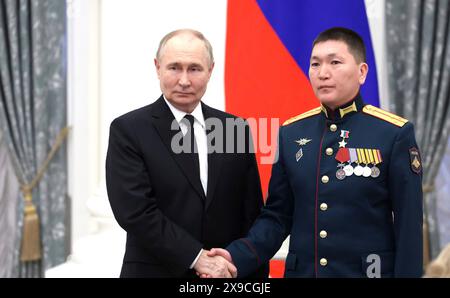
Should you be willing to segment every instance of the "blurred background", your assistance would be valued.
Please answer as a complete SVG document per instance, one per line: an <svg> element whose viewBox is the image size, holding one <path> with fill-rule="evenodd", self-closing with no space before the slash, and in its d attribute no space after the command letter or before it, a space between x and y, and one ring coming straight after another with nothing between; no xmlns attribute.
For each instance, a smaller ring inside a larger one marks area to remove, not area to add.
<svg viewBox="0 0 450 298"><path fill-rule="evenodd" d="M355 30L364 38L368 51L369 77L362 90L364 100L408 119L414 124L424 166L424 265L428 264L450 240L450 77L450 0L213 0L170 0L160 1L138 0L0 0L0 277L119 277L125 246L125 232L115 223L106 194L104 165L110 123L117 116L155 101L161 94L153 62L160 39L168 32L182 27L200 30L212 43L216 60L214 72L203 100L208 105L248 118L278 118L281 122L319 105L312 92L307 75L312 42L316 35L329 27L342 26ZM281 277L284 270L283 260L287 252L288 238L271 263L271 277ZM263 190L266 196L271 166L259 164ZM259 158L267 152L257 152Z"/></svg>

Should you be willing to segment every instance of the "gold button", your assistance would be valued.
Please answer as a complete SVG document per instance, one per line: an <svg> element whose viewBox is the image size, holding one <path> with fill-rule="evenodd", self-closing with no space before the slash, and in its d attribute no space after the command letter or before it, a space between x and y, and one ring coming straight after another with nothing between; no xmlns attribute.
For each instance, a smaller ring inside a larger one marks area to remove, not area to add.
<svg viewBox="0 0 450 298"><path fill-rule="evenodd" d="M327 237L327 232L323 230L320 232L320 237L323 239Z"/></svg>
<svg viewBox="0 0 450 298"><path fill-rule="evenodd" d="M329 156L333 155L334 151L332 148L327 148L326 150L326 154Z"/></svg>
<svg viewBox="0 0 450 298"><path fill-rule="evenodd" d="M326 203L322 203L320 206L320 208L322 211L326 211L328 209L328 205Z"/></svg>
<svg viewBox="0 0 450 298"><path fill-rule="evenodd" d="M327 259L323 258L321 259L320 260L320 265L322 266L326 266L328 262Z"/></svg>
<svg viewBox="0 0 450 298"><path fill-rule="evenodd" d="M332 132L336 132L338 128L337 129L337 125L333 124L330 126L330 131Z"/></svg>
<svg viewBox="0 0 450 298"><path fill-rule="evenodd" d="M329 181L329 177L327 176L323 176L321 180L322 180L322 183L327 184Z"/></svg>

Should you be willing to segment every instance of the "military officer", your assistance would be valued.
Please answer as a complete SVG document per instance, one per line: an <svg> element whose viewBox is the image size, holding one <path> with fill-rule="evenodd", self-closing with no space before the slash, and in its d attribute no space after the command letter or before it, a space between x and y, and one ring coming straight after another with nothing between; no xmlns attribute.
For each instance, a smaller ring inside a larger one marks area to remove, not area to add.
<svg viewBox="0 0 450 298"><path fill-rule="evenodd" d="M321 33L314 41L309 73L311 84L322 106L288 120L279 130L279 159L273 166L267 203L246 238L236 240L225 249L214 249L211 254L220 254L233 261L238 270L238 277L245 277L274 255L289 234L290 244L285 266L285 277L420 277L422 273L422 170L420 155L415 139L413 125L405 119L365 103L359 92L368 72L364 43L359 35L345 28L332 28Z"/></svg>

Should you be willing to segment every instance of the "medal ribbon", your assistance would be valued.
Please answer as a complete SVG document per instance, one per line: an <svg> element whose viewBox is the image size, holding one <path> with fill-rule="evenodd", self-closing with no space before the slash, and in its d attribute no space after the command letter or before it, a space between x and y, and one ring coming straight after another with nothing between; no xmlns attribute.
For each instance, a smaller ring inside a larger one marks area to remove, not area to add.
<svg viewBox="0 0 450 298"><path fill-rule="evenodd" d="M339 148L339 149L336 155L335 159L341 163L344 163L349 161L350 159L350 155L349 148Z"/></svg>

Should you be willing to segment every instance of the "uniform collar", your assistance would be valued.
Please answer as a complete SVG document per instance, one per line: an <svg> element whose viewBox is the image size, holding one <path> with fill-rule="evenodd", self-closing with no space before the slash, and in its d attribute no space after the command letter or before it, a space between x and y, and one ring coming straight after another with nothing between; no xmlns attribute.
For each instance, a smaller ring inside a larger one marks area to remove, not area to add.
<svg viewBox="0 0 450 298"><path fill-rule="evenodd" d="M352 100L345 104L335 109L334 111L322 104L321 105L321 109L326 118L330 120L340 120L345 118L354 113L362 111L363 108L365 104L364 103L360 94L358 93L356 97Z"/></svg>

